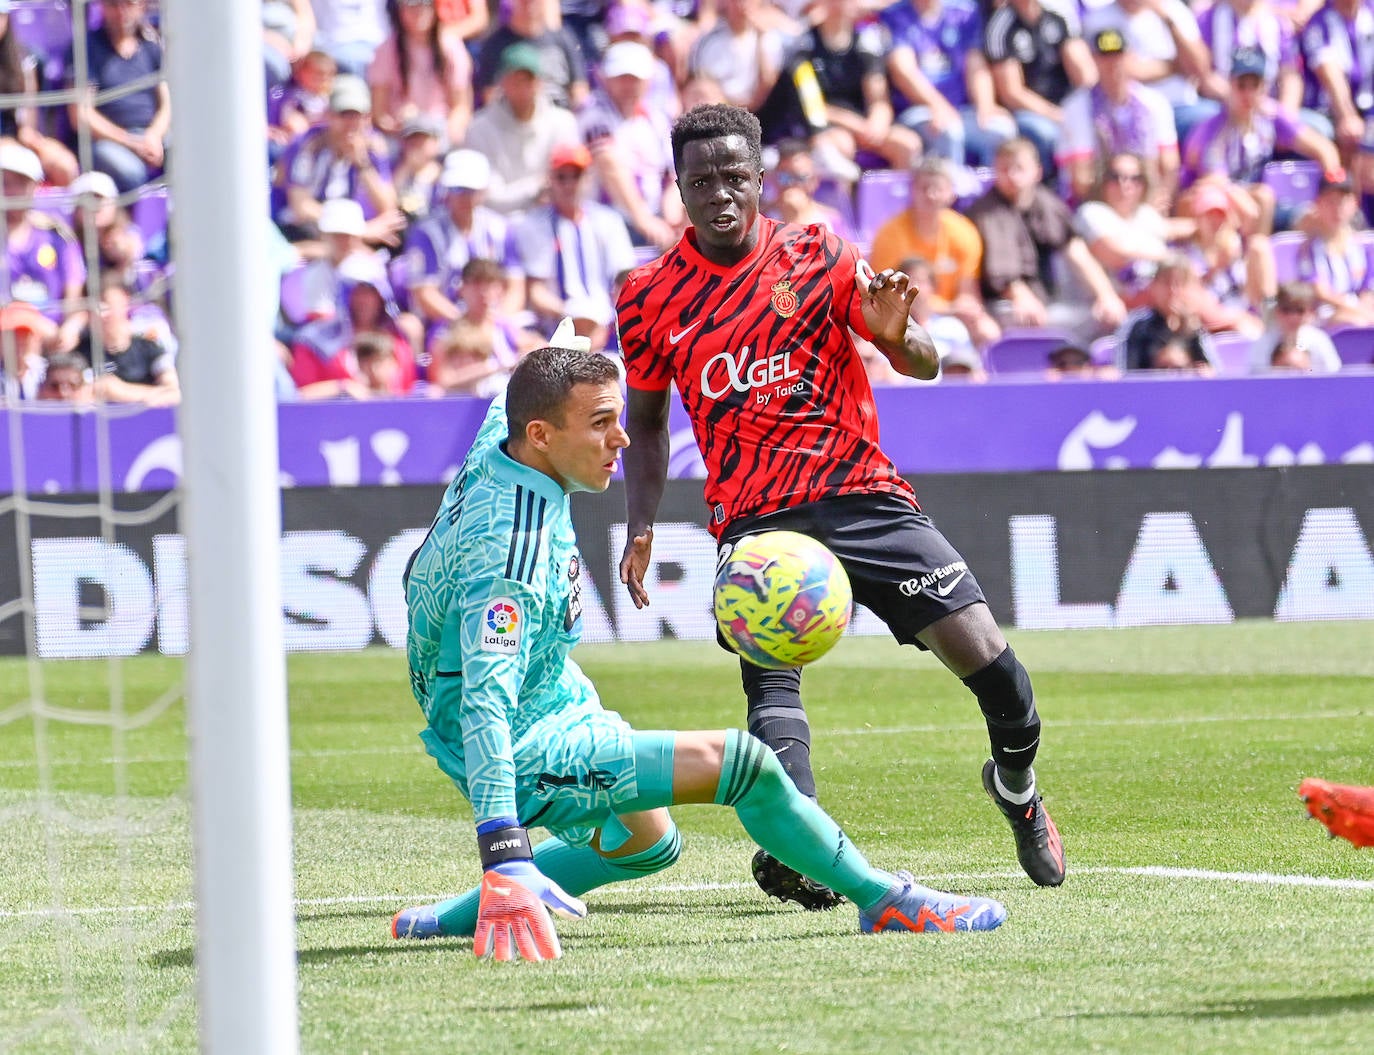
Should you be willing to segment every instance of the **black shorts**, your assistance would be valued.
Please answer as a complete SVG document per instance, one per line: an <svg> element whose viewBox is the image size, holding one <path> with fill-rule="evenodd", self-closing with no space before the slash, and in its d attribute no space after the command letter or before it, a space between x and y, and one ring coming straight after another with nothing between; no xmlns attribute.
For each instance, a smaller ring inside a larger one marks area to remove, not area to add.
<svg viewBox="0 0 1374 1055"><path fill-rule="evenodd" d="M718 564L741 537L769 530L793 530L810 536L827 545L848 573L856 602L871 610L887 625L897 642L923 648L916 636L944 616L986 599L970 568L928 517L900 495L876 493L844 495L756 516L740 518L726 526L718 545Z"/></svg>

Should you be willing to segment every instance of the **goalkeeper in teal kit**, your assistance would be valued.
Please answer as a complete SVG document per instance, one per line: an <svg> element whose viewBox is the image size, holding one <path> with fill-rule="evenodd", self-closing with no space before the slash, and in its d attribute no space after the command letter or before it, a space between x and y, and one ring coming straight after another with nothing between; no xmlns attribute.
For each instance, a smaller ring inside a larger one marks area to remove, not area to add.
<svg viewBox="0 0 1374 1055"><path fill-rule="evenodd" d="M666 807L674 803L716 803L733 807L749 836L790 867L844 894L859 907L862 931L986 931L1001 924L1006 910L991 899L942 893L873 867L820 807L798 792L769 748L744 731L640 732L600 704L595 688L569 655L581 635L581 565L567 500L571 491L605 491L628 440L620 420L624 405L615 361L577 349L547 346L521 360L503 398L497 399L404 577L409 614L408 656L412 689L428 723L420 735L428 751L473 806L483 880L464 896L398 912L391 925L397 939L472 934L477 955L546 960L562 953L549 913L576 919L587 911L577 896L605 884L651 875L675 863L681 840ZM533 846L527 828L545 827L553 836Z"/></svg>

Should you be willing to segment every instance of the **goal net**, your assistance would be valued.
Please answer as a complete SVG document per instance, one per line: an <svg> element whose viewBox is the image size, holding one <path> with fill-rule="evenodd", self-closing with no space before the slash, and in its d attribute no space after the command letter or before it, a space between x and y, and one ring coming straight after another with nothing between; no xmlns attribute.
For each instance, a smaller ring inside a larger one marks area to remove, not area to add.
<svg viewBox="0 0 1374 1055"><path fill-rule="evenodd" d="M269 309L255 270L267 252L260 5L231 0L13 0L0 6L0 165L9 249L0 276L0 547L0 935L0 1051L295 1051L296 1023L284 665L282 659L275 409L269 358L248 353L271 344ZM119 429L144 414L175 414L179 439L138 470L165 490L129 491L114 448ZM164 355L158 391L127 403L111 353L131 351L130 330ZM128 75L116 83L99 82L100 58L118 45ZM156 118L147 131L135 123L150 107Z"/></svg>

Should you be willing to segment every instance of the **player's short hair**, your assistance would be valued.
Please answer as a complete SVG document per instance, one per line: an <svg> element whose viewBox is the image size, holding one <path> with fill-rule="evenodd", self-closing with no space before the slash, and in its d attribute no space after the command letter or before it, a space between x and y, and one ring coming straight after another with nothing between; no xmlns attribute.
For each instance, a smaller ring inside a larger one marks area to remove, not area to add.
<svg viewBox="0 0 1374 1055"><path fill-rule="evenodd" d="M1151 176L1151 168L1143 154L1133 151L1124 150L1112 153L1100 164L1095 189L1096 200L1105 200L1105 189L1118 160L1123 159L1132 160L1137 164L1140 175L1142 192L1147 196L1153 189L1153 182Z"/></svg>
<svg viewBox="0 0 1374 1055"><path fill-rule="evenodd" d="M603 354L549 346L531 352L519 361L512 373L507 386L506 408L511 438L523 438L528 424L536 420L548 421L560 427L564 424L566 403L574 388L580 384L602 385L619 382L620 372L615 360Z"/></svg>
<svg viewBox="0 0 1374 1055"><path fill-rule="evenodd" d="M776 145L779 165L797 156L805 155L811 157L811 148L806 140L796 137L790 137L779 141Z"/></svg>
<svg viewBox="0 0 1374 1055"><path fill-rule="evenodd" d="M1000 144L994 153L995 160L999 161L1012 159L1018 155L1022 155L1039 164L1040 158L1039 150L1033 141L1027 138L1018 136L1007 140Z"/></svg>
<svg viewBox="0 0 1374 1055"><path fill-rule="evenodd" d="M903 259L898 266L901 271L907 274L909 278L915 281L918 274L923 274L933 281L934 277L934 267L926 258L919 256L911 256Z"/></svg>
<svg viewBox="0 0 1374 1055"><path fill-rule="evenodd" d="M1276 307L1297 307L1304 311L1315 308L1317 300L1315 286L1309 282L1298 280L1294 280L1278 285L1276 296Z"/></svg>
<svg viewBox="0 0 1374 1055"><path fill-rule="evenodd" d="M738 135L746 141L750 151L750 160L762 170L762 129L758 118L750 111L728 104L714 103L696 106L676 119L671 129L671 142L674 165L679 172L683 166L683 154L686 144L695 141Z"/></svg>
<svg viewBox="0 0 1374 1055"><path fill-rule="evenodd" d="M949 159L934 155L929 155L920 159L913 168L913 177L917 178L931 176L941 178L953 184L955 176L954 164Z"/></svg>
<svg viewBox="0 0 1374 1055"><path fill-rule="evenodd" d="M360 363L379 358L392 358L395 354L395 338L390 334L377 332L359 333L354 343L354 353L356 358Z"/></svg>
<svg viewBox="0 0 1374 1055"><path fill-rule="evenodd" d="M52 388L52 380L57 371L66 370L74 371L81 376L83 384L87 379L88 366L86 361L81 355L74 353L55 353L47 358L43 380L40 383L40 388Z"/></svg>
<svg viewBox="0 0 1374 1055"><path fill-rule="evenodd" d="M460 276L463 281L470 281L475 283L486 282L503 282L507 280L508 274L504 265L499 261L493 259L478 257L474 257L469 259L460 272Z"/></svg>
<svg viewBox="0 0 1374 1055"><path fill-rule="evenodd" d="M1159 262L1154 273L1154 278L1166 278L1177 274L1191 277L1195 275L1195 264L1185 255L1178 252L1170 252Z"/></svg>
<svg viewBox="0 0 1374 1055"><path fill-rule="evenodd" d="M494 354L494 343L490 334L483 328L465 318L461 318L444 330L437 344L435 356L442 359L460 357L466 360L486 360Z"/></svg>

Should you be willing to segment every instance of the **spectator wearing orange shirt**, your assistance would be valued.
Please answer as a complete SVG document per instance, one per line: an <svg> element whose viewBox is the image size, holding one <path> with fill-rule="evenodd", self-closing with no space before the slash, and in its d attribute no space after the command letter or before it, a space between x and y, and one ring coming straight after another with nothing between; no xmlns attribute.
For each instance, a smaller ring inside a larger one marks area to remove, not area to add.
<svg viewBox="0 0 1374 1055"><path fill-rule="evenodd" d="M922 160L913 173L910 207L884 223L875 234L868 259L876 271L900 267L902 261L916 256L930 263L934 278L933 288L921 290L933 312L955 316L966 326L977 345L984 346L1001 335L1000 327L987 311L978 291L983 252L982 238L974 224L952 208L955 200L952 165L946 158L932 157Z"/></svg>

